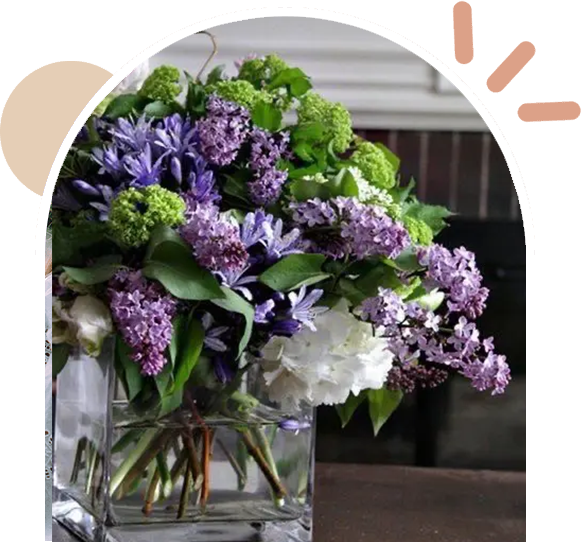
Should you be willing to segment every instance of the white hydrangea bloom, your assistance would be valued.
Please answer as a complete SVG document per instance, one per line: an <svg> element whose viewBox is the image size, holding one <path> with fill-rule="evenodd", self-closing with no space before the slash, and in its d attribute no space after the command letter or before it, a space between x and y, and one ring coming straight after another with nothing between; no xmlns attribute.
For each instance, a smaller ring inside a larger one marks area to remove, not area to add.
<svg viewBox="0 0 582 551"><path fill-rule="evenodd" d="M386 342L374 333L371 325L358 319L350 313L347 301L342 300L338 305L315 318L316 331L305 328L291 338L273 337L262 351L261 366L264 371L264 378L271 400L289 406L297 406L302 402L315 406L341 404L345 402L351 392L356 395L367 389L378 389L383 386L393 365L393 355L386 349Z"/></svg>

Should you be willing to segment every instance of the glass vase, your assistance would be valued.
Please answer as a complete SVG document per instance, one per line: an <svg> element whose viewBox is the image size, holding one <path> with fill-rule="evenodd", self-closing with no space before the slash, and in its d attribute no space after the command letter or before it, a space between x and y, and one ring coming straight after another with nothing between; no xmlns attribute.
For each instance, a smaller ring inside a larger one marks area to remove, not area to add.
<svg viewBox="0 0 582 551"><path fill-rule="evenodd" d="M136 412L126 399L117 381L114 366L114 340L108 340L98 358L92 358L77 350L71 354L67 364L58 377L54 453L53 517L83 540L93 542L167 541L172 542L209 541L312 542L312 499L314 450L313 411L310 407L287 412L265 400L260 377L253 369L249 369L238 390L239 395L256 398L251 409L238 407L236 401L219 411L203 414L196 406L197 400L184 399L182 405L170 415L161 418L150 411Z"/></svg>

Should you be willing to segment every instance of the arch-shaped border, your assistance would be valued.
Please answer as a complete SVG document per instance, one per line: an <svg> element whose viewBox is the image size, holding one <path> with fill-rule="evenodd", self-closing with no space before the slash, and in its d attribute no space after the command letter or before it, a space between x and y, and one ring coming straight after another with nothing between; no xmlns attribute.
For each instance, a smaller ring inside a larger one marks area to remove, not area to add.
<svg viewBox="0 0 582 551"><path fill-rule="evenodd" d="M535 249L533 219L525 187L515 158L499 127L480 100L458 79L452 77L449 67L421 47L400 35L374 23L347 15L311 8L255 8L212 17L184 28L151 45L120 68L92 99L82 111L61 145L50 172L40 206L35 241L35 315L34 326L36 339L35 346L35 365L42 365L44 361L44 343L40 336L44 334L44 314L43 285L44 281L43 262L49 209L55 184L62 164L75 137L98 104L138 65L168 46L192 34L221 25L243 20L272 17L305 17L336 22L365 30L392 41L415 54L444 75L467 99L481 116L497 141L508 165L519 201L523 220L526 245L527 271L528 329L532 330L529 338L533 338L533 314L534 291L533 287L534 253ZM36 469L35 492L35 502L37 522L35 537L42 541L44 529L44 517L42 509L44 498L44 483L40 469ZM44 381L44 370L35 369L35 395L42 396ZM35 408L35 427L43 427L42 408ZM40 446L35 447L35 464L40 464L42 451Z"/></svg>

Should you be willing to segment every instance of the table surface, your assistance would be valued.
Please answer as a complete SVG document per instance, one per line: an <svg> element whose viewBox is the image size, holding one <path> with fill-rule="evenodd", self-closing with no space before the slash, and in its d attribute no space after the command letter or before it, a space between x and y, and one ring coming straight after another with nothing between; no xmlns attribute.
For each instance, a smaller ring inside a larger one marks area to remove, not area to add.
<svg viewBox="0 0 582 551"><path fill-rule="evenodd" d="M526 542L526 474L522 473L428 469L372 465L318 464L316 471L315 517L315 542L384 542L388 541L411 542ZM62 528L53 524L53 541L76 542Z"/></svg>

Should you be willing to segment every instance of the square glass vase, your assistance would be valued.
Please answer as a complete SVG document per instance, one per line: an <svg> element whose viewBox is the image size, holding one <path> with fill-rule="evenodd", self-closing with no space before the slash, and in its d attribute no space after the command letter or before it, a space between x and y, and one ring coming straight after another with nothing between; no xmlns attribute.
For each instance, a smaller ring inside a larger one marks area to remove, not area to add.
<svg viewBox="0 0 582 551"><path fill-rule="evenodd" d="M284 411L265 400L261 390L260 377L249 370L239 391L258 399L259 405L250 410L233 407L206 416L186 402L170 416L160 418L146 412L137 413L124 397L117 380L114 365L114 340L106 341L100 357L94 359L77 350L73 352L57 380L57 399L55 417L53 496L52 517L85 542L192 542L199 541L312 542L312 501L314 458L314 409Z"/></svg>

